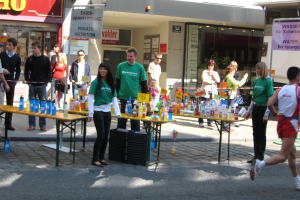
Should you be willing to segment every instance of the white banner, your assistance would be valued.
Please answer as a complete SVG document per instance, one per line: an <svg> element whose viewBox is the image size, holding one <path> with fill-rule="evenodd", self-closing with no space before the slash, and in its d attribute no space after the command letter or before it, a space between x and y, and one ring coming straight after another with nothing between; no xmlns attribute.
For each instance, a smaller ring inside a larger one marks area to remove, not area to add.
<svg viewBox="0 0 300 200"><path fill-rule="evenodd" d="M99 39L101 38L103 19L103 8L88 8L84 9L73 9L72 11L71 20L70 33L70 37L79 38L85 38L83 39L92 38Z"/></svg>

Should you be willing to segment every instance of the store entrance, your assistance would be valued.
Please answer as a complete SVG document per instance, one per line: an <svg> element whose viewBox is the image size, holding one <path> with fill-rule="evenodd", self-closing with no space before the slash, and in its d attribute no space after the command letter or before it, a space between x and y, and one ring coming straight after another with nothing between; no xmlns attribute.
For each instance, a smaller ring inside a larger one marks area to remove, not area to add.
<svg viewBox="0 0 300 200"><path fill-rule="evenodd" d="M117 67L120 62L122 62L126 61L126 52L124 51L108 50L104 50L104 56L103 58L104 62L108 62L111 66L113 75L115 75Z"/></svg>

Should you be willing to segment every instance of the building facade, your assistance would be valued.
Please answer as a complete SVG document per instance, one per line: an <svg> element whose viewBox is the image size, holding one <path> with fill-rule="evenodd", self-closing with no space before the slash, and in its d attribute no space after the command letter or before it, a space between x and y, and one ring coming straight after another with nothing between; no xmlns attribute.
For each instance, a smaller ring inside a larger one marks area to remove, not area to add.
<svg viewBox="0 0 300 200"><path fill-rule="evenodd" d="M18 43L17 52L20 56L22 60L22 69L26 59L31 53L30 46L31 48L31 43L37 41L41 43L43 52L46 54L51 48L55 43L61 43L61 34L63 19L63 0L42 0L44 1L36 0L5 0L0 2L0 44L3 49L4 43L8 37L13 37L17 39Z"/></svg>

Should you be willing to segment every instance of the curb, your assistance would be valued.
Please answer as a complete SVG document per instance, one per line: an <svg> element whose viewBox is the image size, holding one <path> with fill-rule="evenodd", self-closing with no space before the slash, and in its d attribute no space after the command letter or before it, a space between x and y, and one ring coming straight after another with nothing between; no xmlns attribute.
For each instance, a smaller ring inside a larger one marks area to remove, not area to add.
<svg viewBox="0 0 300 200"><path fill-rule="evenodd" d="M18 141L33 142L37 142L52 141L56 141L56 137L27 137L15 136L11 136L13 137L9 137L10 141ZM176 138L175 142L215 142L219 140L209 137L198 137L196 138ZM161 142L174 142L174 140L172 138L168 137L162 137L161 140ZM94 142L96 138L97 137L86 137L86 142ZM71 140L70 139L69 137L65 137L64 136L63 141L67 142ZM82 137L76 139L77 142L83 141Z"/></svg>

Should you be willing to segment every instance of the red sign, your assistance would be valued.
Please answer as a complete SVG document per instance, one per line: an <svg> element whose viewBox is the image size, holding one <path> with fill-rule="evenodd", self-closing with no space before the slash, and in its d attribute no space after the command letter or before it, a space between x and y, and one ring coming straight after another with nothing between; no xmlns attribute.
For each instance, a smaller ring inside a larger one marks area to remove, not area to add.
<svg viewBox="0 0 300 200"><path fill-rule="evenodd" d="M64 22L63 21L63 0L0 0L0 20L26 21L39 22L60 23Z"/></svg>
<svg viewBox="0 0 300 200"><path fill-rule="evenodd" d="M167 53L167 44L163 43L165 44L160 44L160 53Z"/></svg>
<svg viewBox="0 0 300 200"><path fill-rule="evenodd" d="M119 44L119 30L117 29L103 29L102 34L102 44L108 44L115 45Z"/></svg>

